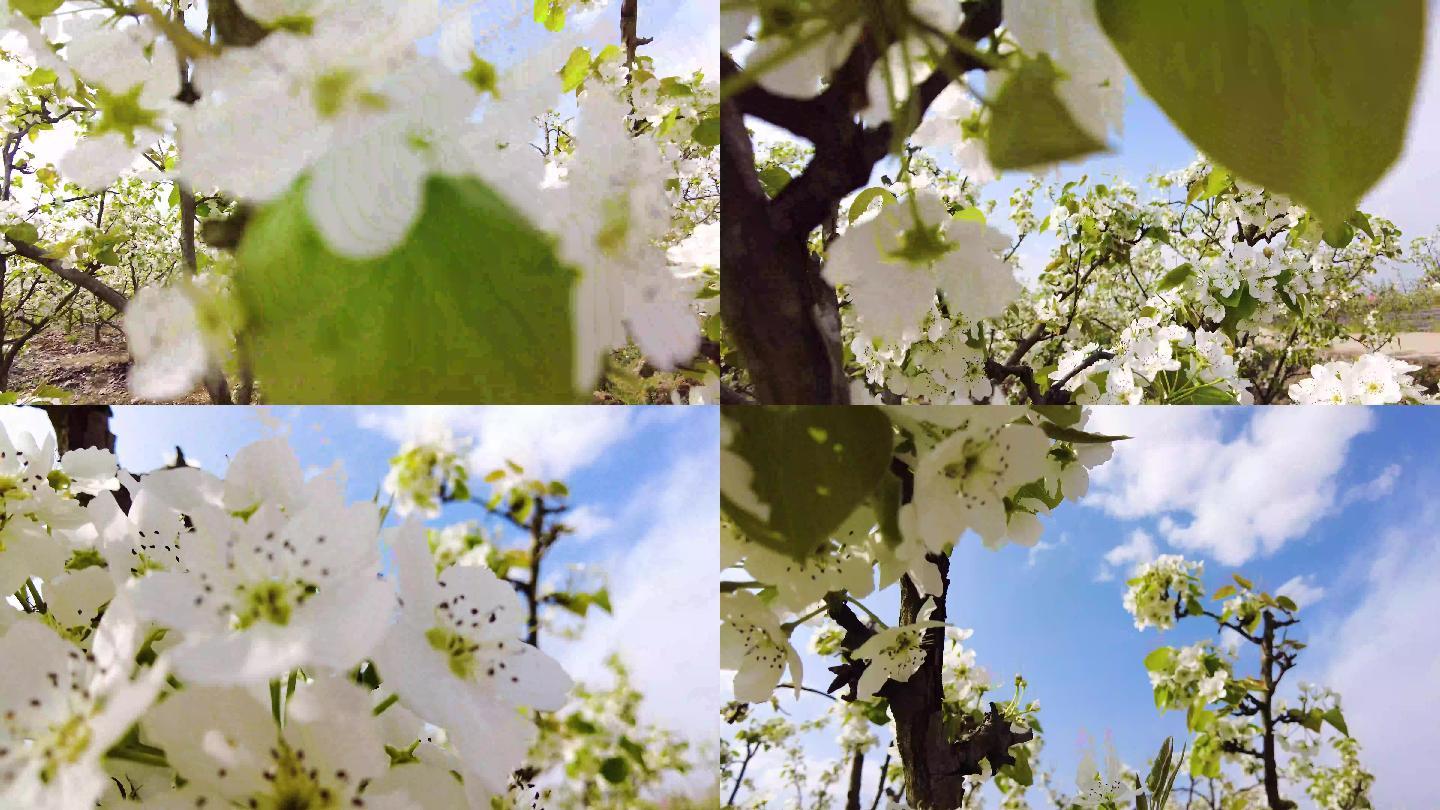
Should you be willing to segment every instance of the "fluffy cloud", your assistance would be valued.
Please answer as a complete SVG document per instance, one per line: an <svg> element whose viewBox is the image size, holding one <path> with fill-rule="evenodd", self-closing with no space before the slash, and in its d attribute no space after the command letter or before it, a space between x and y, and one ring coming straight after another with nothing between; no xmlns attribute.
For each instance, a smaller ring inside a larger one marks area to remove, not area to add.
<svg viewBox="0 0 1440 810"><path fill-rule="evenodd" d="M1278 595L1288 596L1302 609L1316 603L1322 599L1326 592L1325 588L1316 584L1312 575L1303 575L1293 577L1280 586L1275 592Z"/></svg>
<svg viewBox="0 0 1440 810"><path fill-rule="evenodd" d="M602 408L575 406L533 407L481 407L415 406L417 407L365 409L359 416L361 426L379 431L399 442L425 438L445 428L457 436L467 436L476 440L471 460L474 467L483 470L498 468L510 459L522 464L530 475L542 478L564 478L600 458L605 452L634 433L639 418L628 408Z"/></svg>
<svg viewBox="0 0 1440 810"><path fill-rule="evenodd" d="M1155 559L1157 555L1157 549L1153 537L1144 530L1136 529L1132 533L1128 541L1114 547L1104 555L1102 564L1096 578L1098 582L1112 580L1117 570L1121 569L1132 570Z"/></svg>
<svg viewBox="0 0 1440 810"><path fill-rule="evenodd" d="M636 685L646 696L644 711L647 719L678 730L697 742L713 742L719 734L719 693L715 686L719 648L719 596L715 581L719 562L718 448L711 446L679 458L639 492L614 520L615 532L630 532L636 541L598 567L610 572L614 615L592 617L583 638L558 650L567 669L582 681L604 682L604 658L617 651L631 668Z"/></svg>
<svg viewBox="0 0 1440 810"><path fill-rule="evenodd" d="M1373 479L1364 483L1352 487L1343 494L1340 500L1340 506L1346 506L1355 503L1377 501L1390 493L1399 479L1402 468L1399 464L1390 464Z"/></svg>
<svg viewBox="0 0 1440 810"><path fill-rule="evenodd" d="M1240 565L1256 556L1273 553L1289 541L1304 535L1316 521L1335 510L1337 481L1352 440L1373 427L1373 413L1359 408L1292 408L1237 410L1169 408L1097 408L1090 427L1105 433L1129 435L1133 440L1118 443L1114 458L1092 474L1092 490L1085 502L1121 519L1156 518L1160 538L1186 552L1205 554L1225 565ZM1249 416L1247 423L1237 429L1230 414Z"/></svg>
<svg viewBox="0 0 1440 810"><path fill-rule="evenodd" d="M1434 618L1440 606L1440 533L1435 529L1437 513L1431 508L1413 516L1413 528L1389 533L1369 569L1367 593L1334 633L1327 634L1319 644L1331 663L1324 683L1342 692L1348 725L1363 747L1363 761L1377 776L1372 798L1377 807L1426 807L1434 805L1433 753L1440 750L1440 624Z"/></svg>

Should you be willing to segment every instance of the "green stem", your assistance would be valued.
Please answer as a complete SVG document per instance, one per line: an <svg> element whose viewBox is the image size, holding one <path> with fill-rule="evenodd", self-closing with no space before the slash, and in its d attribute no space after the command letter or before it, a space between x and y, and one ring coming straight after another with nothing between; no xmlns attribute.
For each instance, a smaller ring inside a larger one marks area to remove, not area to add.
<svg viewBox="0 0 1440 810"><path fill-rule="evenodd" d="M387 709L399 700L398 694L391 694L378 704L373 710L373 714L376 716L383 714Z"/></svg>
<svg viewBox="0 0 1440 810"><path fill-rule="evenodd" d="M37 611L41 613L48 613L48 607L41 596L33 579L27 579L26 585L33 599L33 603Z"/></svg>
<svg viewBox="0 0 1440 810"><path fill-rule="evenodd" d="M789 622L783 623L780 627L788 634L794 631L798 626L811 619L827 611L827 607L822 603L819 607Z"/></svg>

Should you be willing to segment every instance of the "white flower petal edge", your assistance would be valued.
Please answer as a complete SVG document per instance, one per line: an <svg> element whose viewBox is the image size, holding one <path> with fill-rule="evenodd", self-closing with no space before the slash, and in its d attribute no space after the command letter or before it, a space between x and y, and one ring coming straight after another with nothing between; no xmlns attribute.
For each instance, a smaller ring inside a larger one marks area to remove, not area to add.
<svg viewBox="0 0 1440 810"><path fill-rule="evenodd" d="M565 704L573 682L554 659L518 638L526 616L512 587L485 567L455 565L438 573L420 522L410 519L401 528L387 531L387 542L394 552L399 575L400 617L387 633L373 656L384 679L421 718L449 729L468 776L478 779L491 794L504 793L511 773L522 763L537 730L522 709L556 710Z"/></svg>

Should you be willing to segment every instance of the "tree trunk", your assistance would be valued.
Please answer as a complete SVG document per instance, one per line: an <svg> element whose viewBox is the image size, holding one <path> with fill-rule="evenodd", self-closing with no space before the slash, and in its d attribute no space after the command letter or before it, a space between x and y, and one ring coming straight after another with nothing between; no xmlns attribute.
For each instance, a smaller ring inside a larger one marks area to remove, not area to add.
<svg viewBox="0 0 1440 810"><path fill-rule="evenodd" d="M809 252L808 235L781 228L771 221L770 202L753 169L754 153L740 108L732 101L722 101L722 157L721 208L727 212L721 221L724 250L722 254L722 317L745 363L760 404L849 404L849 390L842 366L838 301L835 291L819 276L819 263Z"/></svg>
<svg viewBox="0 0 1440 810"><path fill-rule="evenodd" d="M116 438L110 429L111 407L102 405L77 405L73 406L41 406L48 414L56 435L58 453L64 453L74 449L95 448L114 451Z"/></svg>
<svg viewBox="0 0 1440 810"><path fill-rule="evenodd" d="M1293 810L1294 805L1281 797L1279 787L1278 765L1276 757L1275 724L1273 713L1273 703L1275 686L1273 645L1274 641L1274 622L1272 613L1267 609L1263 614L1263 631L1261 649L1261 671L1265 689L1265 698L1260 708L1263 732L1262 747L1263 782L1269 810Z"/></svg>
<svg viewBox="0 0 1440 810"><path fill-rule="evenodd" d="M861 810L861 793L863 778L864 752L857 750L852 757L846 805L846 810Z"/></svg>

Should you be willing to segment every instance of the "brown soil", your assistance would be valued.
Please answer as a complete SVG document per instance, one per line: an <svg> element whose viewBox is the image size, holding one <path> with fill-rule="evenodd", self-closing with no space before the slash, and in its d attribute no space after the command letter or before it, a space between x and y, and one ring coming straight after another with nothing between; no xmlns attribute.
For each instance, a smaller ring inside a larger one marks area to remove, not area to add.
<svg viewBox="0 0 1440 810"><path fill-rule="evenodd" d="M58 331L48 331L29 342L11 372L9 390L22 394L33 392L39 385L53 385L71 394L73 404L144 404L132 397L127 389L126 380L130 362L124 338L116 329L105 328L98 343L92 330L87 329L68 338ZM163 404L207 404L209 400L202 388L189 396Z"/></svg>

